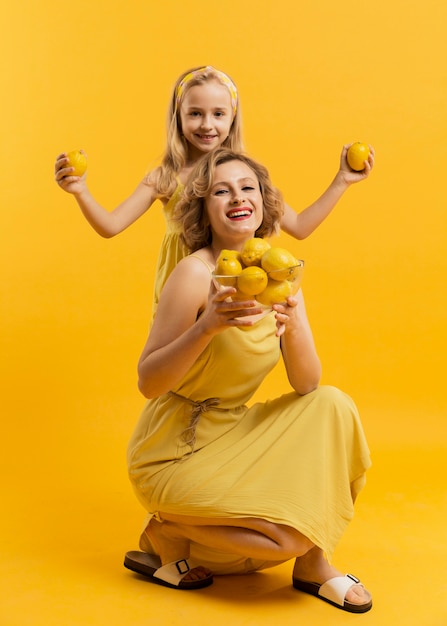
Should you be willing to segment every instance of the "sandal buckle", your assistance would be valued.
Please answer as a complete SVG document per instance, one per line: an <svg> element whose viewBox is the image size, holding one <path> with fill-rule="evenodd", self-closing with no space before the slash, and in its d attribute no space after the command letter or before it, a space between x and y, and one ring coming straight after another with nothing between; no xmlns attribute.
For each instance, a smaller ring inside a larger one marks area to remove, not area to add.
<svg viewBox="0 0 447 626"><path fill-rule="evenodd" d="M356 577L353 575L348 573L348 574L345 575L352 580L357 584L361 583L360 582L360 580Z"/></svg>
<svg viewBox="0 0 447 626"><path fill-rule="evenodd" d="M175 565L180 575L184 575L190 571L190 568L188 563L187 560L183 559L176 562Z"/></svg>

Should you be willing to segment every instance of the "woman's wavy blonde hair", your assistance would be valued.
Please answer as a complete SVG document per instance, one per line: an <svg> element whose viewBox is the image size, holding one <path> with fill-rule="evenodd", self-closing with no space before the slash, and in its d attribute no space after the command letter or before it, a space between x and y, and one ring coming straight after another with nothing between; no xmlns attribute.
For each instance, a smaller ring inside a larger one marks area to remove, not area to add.
<svg viewBox="0 0 447 626"><path fill-rule="evenodd" d="M147 175L146 182L154 185L159 198L168 198L172 196L177 186L176 176L185 165L188 158L188 144L182 133L179 110L185 96L192 87L212 81L216 81L229 88L222 79L222 72L211 67L199 67L188 69L179 76L174 86L167 116L167 147L160 166ZM233 120L228 136L221 146L237 151L243 151L242 132L242 120L238 98ZM182 88L180 99L178 96L179 86L188 74L194 74Z"/></svg>
<svg viewBox="0 0 447 626"><path fill-rule="evenodd" d="M280 220L284 212L284 201L281 193L271 182L268 171L264 166L243 153L234 151L227 148L220 148L202 158L191 173L174 213L174 219L181 227L181 239L191 253L211 244L212 236L206 209L206 199L213 184L216 168L220 165L232 161L240 161L248 166L255 174L259 183L263 201L263 220L261 225L255 233L255 237L268 237L278 232Z"/></svg>

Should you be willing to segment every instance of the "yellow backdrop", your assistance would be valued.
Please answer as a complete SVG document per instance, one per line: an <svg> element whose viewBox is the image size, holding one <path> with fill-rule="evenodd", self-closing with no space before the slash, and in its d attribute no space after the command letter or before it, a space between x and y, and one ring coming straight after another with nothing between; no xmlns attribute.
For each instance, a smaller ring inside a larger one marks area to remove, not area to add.
<svg viewBox="0 0 447 626"><path fill-rule="evenodd" d="M305 242L280 239L306 261L304 290L324 369L324 381L341 387L357 400L372 447L438 445L446 435L445 358L447 344L445 283L447 259L445 171L447 136L444 30L447 18L447 5L439 0L419 2L405 0L286 2L228 0L221 6L207 2L111 1L61 3L53 0L26 1L2 7L1 190L1 295L2 353L1 366L3 442L9 442L1 459L20 481L34 471L47 490L62 487L76 491L82 482L126 491L125 445L144 401L136 389L136 363L148 329L155 261L164 227L158 205L121 236L103 241L86 223L73 199L53 182L53 164L58 152L82 147L89 155L88 183L98 200L111 208L128 194L164 150L165 116L172 83L186 67L210 63L230 74L240 89L247 151L266 164L290 204L299 211L322 192L336 172L342 144L360 139L376 148L376 166L369 180L349 190L327 222ZM279 367L259 396L266 397L287 388Z"/></svg>

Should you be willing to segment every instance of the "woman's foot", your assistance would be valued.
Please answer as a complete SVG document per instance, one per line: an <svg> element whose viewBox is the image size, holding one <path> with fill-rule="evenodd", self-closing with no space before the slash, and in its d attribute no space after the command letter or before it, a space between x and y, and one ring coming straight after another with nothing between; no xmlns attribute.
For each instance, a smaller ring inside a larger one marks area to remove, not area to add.
<svg viewBox="0 0 447 626"><path fill-rule="evenodd" d="M190 552L190 541L181 535L175 523L164 521L160 522L152 518L145 532L160 558L162 565L188 559ZM213 574L210 570L202 566L198 566L190 569L181 580L184 582L190 582L207 579Z"/></svg>
<svg viewBox="0 0 447 626"><path fill-rule="evenodd" d="M187 576L192 570L187 559L181 559L162 566L159 556L140 551L130 551L125 554L124 563L125 567L145 577L152 582L161 585L176 589L190 590L195 589L200 589L208 586L213 583L213 578L211 574L207 576L203 577L197 575L189 577Z"/></svg>
<svg viewBox="0 0 447 626"><path fill-rule="evenodd" d="M318 588L330 580L339 577L345 577L336 568L329 564L325 558L321 549L314 547L304 555L296 559L293 574L293 580L296 582L295 587L318 596ZM363 612L370 609L372 604L371 595L363 585L357 582L353 576L351 579L353 584L349 585L350 581L346 582L349 587L344 595L345 605L336 602L340 607L355 612ZM354 608L358 606L358 611ZM353 608L346 608L349 606Z"/></svg>

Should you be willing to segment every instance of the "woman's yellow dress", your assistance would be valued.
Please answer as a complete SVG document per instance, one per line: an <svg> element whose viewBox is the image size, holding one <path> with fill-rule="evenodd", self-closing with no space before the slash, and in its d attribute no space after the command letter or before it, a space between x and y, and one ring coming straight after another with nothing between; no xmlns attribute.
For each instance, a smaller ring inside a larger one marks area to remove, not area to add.
<svg viewBox="0 0 447 626"><path fill-rule="evenodd" d="M291 392L271 401L255 403L248 408L248 401L281 356L273 312L269 314L248 330L230 328L214 338L194 366L173 392L148 401L137 424L128 446L129 475L137 496L149 514L145 524L154 516L170 513L211 518L232 518L255 517L295 528L324 550L329 559L353 515L353 503L365 480L365 472L370 464L368 448L355 405L347 395L334 387L324 386L304 396ZM247 572L277 564L221 553L193 542L190 557L218 574ZM150 553L152 548L143 533L140 546Z"/></svg>

